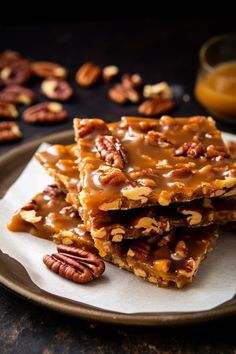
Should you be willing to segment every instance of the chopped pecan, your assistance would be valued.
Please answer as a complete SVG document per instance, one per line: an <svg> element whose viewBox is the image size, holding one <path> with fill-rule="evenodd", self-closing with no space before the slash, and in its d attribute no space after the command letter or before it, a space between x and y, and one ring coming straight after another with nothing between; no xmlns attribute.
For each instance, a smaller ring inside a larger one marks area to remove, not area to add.
<svg viewBox="0 0 236 354"><path fill-rule="evenodd" d="M4 118L15 119L18 117L18 113L14 105L3 101L0 101L0 118Z"/></svg>
<svg viewBox="0 0 236 354"><path fill-rule="evenodd" d="M81 139L79 138L84 138L88 135L92 133L94 130L99 131L104 131L104 133L109 133L108 127L107 126L104 121L103 121L100 119L84 119L77 121L75 119L75 124L76 138Z"/></svg>
<svg viewBox="0 0 236 354"><path fill-rule="evenodd" d="M46 78L41 84L41 91L44 95L50 99L53 99L62 101L66 101L71 98L72 94L73 96L73 91L69 83L63 80L56 78Z"/></svg>
<svg viewBox="0 0 236 354"><path fill-rule="evenodd" d="M66 68L57 63L45 61L36 61L38 62L33 62L31 65L31 71L37 76L41 78L55 77L58 78L62 79L66 78L66 77L68 73Z"/></svg>
<svg viewBox="0 0 236 354"><path fill-rule="evenodd" d="M148 197L151 193L152 191L153 190L149 187L140 186L140 187L127 187L122 189L122 192L123 196L130 200L139 201L142 203L142 204L147 202L148 201Z"/></svg>
<svg viewBox="0 0 236 354"><path fill-rule="evenodd" d="M133 88L131 87L126 87L122 84L118 84L109 90L108 94L111 99L112 100L116 103L120 104L124 104L130 101L131 102L135 103L139 101L140 97L139 93Z"/></svg>
<svg viewBox="0 0 236 354"><path fill-rule="evenodd" d="M25 59L21 59L13 62L7 66L2 69L0 73L0 78L5 85L23 85L27 83L30 79L32 75L31 72L30 67L30 63L29 61Z"/></svg>
<svg viewBox="0 0 236 354"><path fill-rule="evenodd" d="M0 143L9 142L19 140L22 136L21 132L17 123L13 122L0 122Z"/></svg>
<svg viewBox="0 0 236 354"><path fill-rule="evenodd" d="M91 62L86 62L88 63L83 64L77 72L75 78L76 82L81 86L85 87L89 87L94 85L101 79L102 73L102 68L99 66Z"/></svg>
<svg viewBox="0 0 236 354"><path fill-rule="evenodd" d="M78 213L76 209L72 206L67 206L60 210L60 214L68 216L71 218L73 218L78 217Z"/></svg>
<svg viewBox="0 0 236 354"><path fill-rule="evenodd" d="M34 224L40 222L42 220L42 216L37 216L36 210L35 209L29 210L23 210L23 208L20 212L20 214L21 218L27 222Z"/></svg>
<svg viewBox="0 0 236 354"><path fill-rule="evenodd" d="M153 264L156 271L162 273L168 273L170 269L171 265L171 260L169 259L161 259L154 261L154 263Z"/></svg>
<svg viewBox="0 0 236 354"><path fill-rule="evenodd" d="M227 149L232 157L235 158L236 158L236 142L234 141L229 141L226 145Z"/></svg>
<svg viewBox="0 0 236 354"><path fill-rule="evenodd" d="M126 177L119 168L111 168L109 171L104 174L102 174L99 176L99 180L101 184L106 185L106 184L111 185L117 186L122 184L125 183L126 179Z"/></svg>
<svg viewBox="0 0 236 354"><path fill-rule="evenodd" d="M93 280L95 278L99 278L105 270L105 265L103 261L96 255L90 252L80 249L80 248L63 245L58 245L57 247L58 253L55 253L50 256L48 255L44 256L43 261L48 268L54 272L67 279L77 283L86 283Z"/></svg>
<svg viewBox="0 0 236 354"><path fill-rule="evenodd" d="M226 150L224 146L221 146L209 145L206 150L206 157L209 158L226 157L224 158L229 157L229 153Z"/></svg>
<svg viewBox="0 0 236 354"><path fill-rule="evenodd" d="M134 257L138 259L145 259L148 257L150 250L150 245L146 243L142 242L134 242L130 247L127 254L129 256Z"/></svg>
<svg viewBox="0 0 236 354"><path fill-rule="evenodd" d="M1 69L5 67L18 60L20 57L19 53L16 52L11 50L6 50L0 54L0 69Z"/></svg>
<svg viewBox="0 0 236 354"><path fill-rule="evenodd" d="M190 142L185 142L182 146L178 147L175 151L175 156L185 156L193 158L196 158L200 156L203 156L205 152L205 148L203 144L201 142L197 143L198 142L188 141Z"/></svg>
<svg viewBox="0 0 236 354"><path fill-rule="evenodd" d="M36 98L35 94L31 89L23 87L24 86L14 85L10 85L0 92L0 101L4 101L5 102L19 104L30 105Z"/></svg>
<svg viewBox="0 0 236 354"><path fill-rule="evenodd" d="M153 85L145 85L144 88L143 93L144 97L149 98L155 98L160 97L164 99L171 99L172 97L172 92L170 86L165 82L161 82Z"/></svg>
<svg viewBox="0 0 236 354"><path fill-rule="evenodd" d="M202 215L198 210L194 210L184 206L182 207L178 207L177 210L182 214L187 216L186 220L190 226L199 225L201 223L202 219Z"/></svg>
<svg viewBox="0 0 236 354"><path fill-rule="evenodd" d="M186 167L180 167L182 168L177 168L172 170L168 173L168 177L169 176L176 178L186 178L193 174L192 173L191 169Z"/></svg>
<svg viewBox="0 0 236 354"><path fill-rule="evenodd" d="M101 158L109 165L122 169L127 161L126 153L121 143L118 138L116 138L110 135L100 135L96 138L95 143L95 145L98 152Z"/></svg>
<svg viewBox="0 0 236 354"><path fill-rule="evenodd" d="M119 72L119 68L118 67L114 65L112 65L104 67L102 73L103 79L105 82L109 82L111 81L118 76Z"/></svg>
<svg viewBox="0 0 236 354"><path fill-rule="evenodd" d="M48 196L50 198L54 198L64 193L56 186L58 185L52 184L54 185L49 185L44 189L43 194L44 195Z"/></svg>
<svg viewBox="0 0 236 354"><path fill-rule="evenodd" d="M188 252L188 249L186 244L183 240L179 240L175 248L175 252L171 254L171 258L175 261L180 261L184 260L187 256Z"/></svg>
<svg viewBox="0 0 236 354"><path fill-rule="evenodd" d="M53 123L57 123L63 121L68 117L68 113L64 110L62 105L56 102L45 102L38 104L29 108L25 110L23 114L23 118L27 123L34 124Z"/></svg>
<svg viewBox="0 0 236 354"><path fill-rule="evenodd" d="M140 105L138 109L139 113L145 116L153 116L165 113L173 109L175 105L173 100L171 99L164 99L160 97L156 98L149 99L145 101Z"/></svg>
<svg viewBox="0 0 236 354"><path fill-rule="evenodd" d="M163 147L163 148L167 147L171 145L171 142L170 142L166 139L164 134L153 130L150 130L145 136L145 140L151 145Z"/></svg>

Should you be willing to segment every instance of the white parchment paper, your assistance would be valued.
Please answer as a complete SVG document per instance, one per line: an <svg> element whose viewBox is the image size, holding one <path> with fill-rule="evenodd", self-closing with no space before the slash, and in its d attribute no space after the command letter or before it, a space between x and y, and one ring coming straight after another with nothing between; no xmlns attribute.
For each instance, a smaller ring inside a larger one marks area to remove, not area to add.
<svg viewBox="0 0 236 354"><path fill-rule="evenodd" d="M33 158L16 182L11 187L0 202L0 250L17 260L24 266L32 280L37 286L53 294L106 310L116 311L123 313L184 312L209 310L231 299L236 292L236 235L228 233L221 235L214 250L203 263L192 285L180 290L159 288L127 272L107 263L103 277L86 285L75 284L60 277L47 269L42 261L43 255L55 252L56 247L52 242L34 237L25 233L15 233L8 231L6 225L15 210L22 206L33 197L36 193L41 191L48 184L53 182L51 178L46 175L43 169ZM44 144L43 149L48 145Z"/></svg>

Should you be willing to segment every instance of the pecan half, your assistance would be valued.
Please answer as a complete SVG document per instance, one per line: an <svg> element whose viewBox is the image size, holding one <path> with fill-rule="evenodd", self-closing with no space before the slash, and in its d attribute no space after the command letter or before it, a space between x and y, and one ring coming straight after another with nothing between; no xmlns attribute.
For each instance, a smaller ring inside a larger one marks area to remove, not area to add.
<svg viewBox="0 0 236 354"><path fill-rule="evenodd" d="M111 81L118 76L119 72L119 68L118 67L114 65L109 65L111 66L107 66L103 68L102 73L103 78L104 82L108 83L109 82Z"/></svg>
<svg viewBox="0 0 236 354"><path fill-rule="evenodd" d="M128 74L124 74L122 77L122 85L127 88L137 89L138 88L142 85L142 79L140 75L138 74L131 74L133 75Z"/></svg>
<svg viewBox="0 0 236 354"><path fill-rule="evenodd" d="M0 101L0 118L4 118L15 119L18 117L18 113L14 105L3 101Z"/></svg>
<svg viewBox="0 0 236 354"><path fill-rule="evenodd" d="M105 264L99 257L92 253L81 249L80 248L63 245L58 245L57 248L58 252L51 255L44 256L43 261L48 268L54 272L67 279L77 283L86 283L91 281L95 278L97 278L101 276L105 269Z"/></svg>
<svg viewBox="0 0 236 354"><path fill-rule="evenodd" d="M78 120L78 124L76 120L75 121L75 125L76 137L77 139L84 138L88 135L92 133L94 131L102 131L105 133L109 133L108 127L107 126L105 122L100 119L83 119L79 121Z"/></svg>
<svg viewBox="0 0 236 354"><path fill-rule="evenodd" d="M206 150L206 157L210 158L225 157L225 158L230 156L228 152L226 150L224 146L221 146L209 145Z"/></svg>
<svg viewBox="0 0 236 354"><path fill-rule="evenodd" d="M31 70L33 73L34 74L39 77L42 78L54 77L63 79L66 78L66 77L68 73L66 68L57 63L45 61L36 61L38 62L33 62L31 65Z"/></svg>
<svg viewBox="0 0 236 354"><path fill-rule="evenodd" d="M109 135L100 135L96 138L95 143L95 145L98 152L101 158L109 165L122 169L127 161L126 153L119 139Z"/></svg>
<svg viewBox="0 0 236 354"><path fill-rule="evenodd" d="M175 105L174 101L171 99L164 99L161 97L156 97L158 98L149 99L145 101L139 106L138 111L141 114L145 116L153 116L165 113L173 109Z"/></svg>
<svg viewBox="0 0 236 354"><path fill-rule="evenodd" d="M0 69L1 69L18 60L20 56L19 53L16 52L11 50L6 50L0 54Z"/></svg>
<svg viewBox="0 0 236 354"><path fill-rule="evenodd" d="M57 123L63 121L68 117L68 113L64 110L62 105L56 102L45 102L33 106L25 110L23 114L23 118L25 122L32 124L54 123Z"/></svg>
<svg viewBox="0 0 236 354"><path fill-rule="evenodd" d="M61 194L63 194L63 192L56 186L58 185L53 184L55 185L49 185L44 189L43 194L51 198L55 198L57 196Z"/></svg>
<svg viewBox="0 0 236 354"><path fill-rule="evenodd" d="M0 73L0 78L5 85L23 85L27 83L30 79L32 75L31 72L30 67L30 63L29 61L25 59L21 59L13 62L7 66L2 69Z"/></svg>
<svg viewBox="0 0 236 354"><path fill-rule="evenodd" d="M172 144L166 139L164 134L153 130L150 130L145 136L145 141L149 143L150 145L159 146L164 148L169 146Z"/></svg>
<svg viewBox="0 0 236 354"><path fill-rule="evenodd" d="M56 78L48 78L41 83L41 91L44 95L50 99L53 99L62 101L66 101L71 98L72 94L73 96L73 91L69 83L63 80Z"/></svg>
<svg viewBox="0 0 236 354"><path fill-rule="evenodd" d="M102 173L99 177L99 180L102 185L107 185L105 184L117 186L122 184L125 183L126 179L126 177L120 169L110 168L110 172L109 170L103 174Z"/></svg>
<svg viewBox="0 0 236 354"><path fill-rule="evenodd" d="M5 102L12 103L28 105L32 104L33 101L35 101L36 97L34 92L30 89L17 85L10 85L12 86L7 86L5 89L0 92L0 100Z"/></svg>
<svg viewBox="0 0 236 354"><path fill-rule="evenodd" d="M140 97L139 93L133 88L131 87L125 87L125 86L121 84L118 84L116 85L108 91L108 94L112 101L119 104L124 104L128 102L129 101L135 103L139 101Z"/></svg>
<svg viewBox="0 0 236 354"><path fill-rule="evenodd" d="M99 66L91 62L86 62L88 63L83 64L77 72L75 78L76 82L81 86L85 87L89 87L94 85L101 79L102 73L102 68Z"/></svg>
<svg viewBox="0 0 236 354"><path fill-rule="evenodd" d="M19 140L22 136L21 132L17 123L13 122L0 122L0 143L10 142L14 141Z"/></svg>
<svg viewBox="0 0 236 354"><path fill-rule="evenodd" d="M164 99L171 99L173 95L170 87L166 82L162 82L152 85L145 85L144 88L143 93L144 97L149 98L155 98L160 97Z"/></svg>
<svg viewBox="0 0 236 354"><path fill-rule="evenodd" d="M205 152L205 148L203 144L199 142L199 143L191 141L187 142L185 142L182 146L178 147L175 151L175 156L185 156L193 158L196 158L200 156L203 156Z"/></svg>

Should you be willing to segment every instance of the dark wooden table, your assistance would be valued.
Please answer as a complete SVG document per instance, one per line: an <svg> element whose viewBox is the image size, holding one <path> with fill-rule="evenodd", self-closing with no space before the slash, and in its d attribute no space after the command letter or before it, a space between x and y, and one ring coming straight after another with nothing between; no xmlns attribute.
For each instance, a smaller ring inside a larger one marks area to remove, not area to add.
<svg viewBox="0 0 236 354"><path fill-rule="evenodd" d="M122 115L137 115L137 106L118 107L107 98L108 85L101 85L89 90L78 88L73 79L76 69L86 61L91 60L102 65L117 64L122 72L139 72L147 83L153 83L164 80L176 87L178 105L173 115L190 115L206 113L193 98L193 89L197 68L199 46L212 35L236 31L236 23L233 17L208 17L174 18L148 18L144 20L107 21L53 24L0 25L0 51L9 48L19 51L25 56L40 60L48 60L60 62L70 69L70 81L75 89L75 99L65 105L70 115L68 122L56 126L36 127L27 125L20 121L24 136L22 143L0 146L0 153L42 136L71 128L73 116L103 117L108 121L116 120ZM236 317L196 325L166 328L151 328L115 326L92 323L77 319L66 317L38 307L0 287L0 353L7 353L160 353L236 353L236 338L232 331L236 325ZM220 129L231 132L236 132L236 126L217 123ZM183 103L180 98L184 93L189 94L191 98L189 103ZM39 84L35 82L31 86L38 91ZM44 101L43 97L39 95L39 100Z"/></svg>

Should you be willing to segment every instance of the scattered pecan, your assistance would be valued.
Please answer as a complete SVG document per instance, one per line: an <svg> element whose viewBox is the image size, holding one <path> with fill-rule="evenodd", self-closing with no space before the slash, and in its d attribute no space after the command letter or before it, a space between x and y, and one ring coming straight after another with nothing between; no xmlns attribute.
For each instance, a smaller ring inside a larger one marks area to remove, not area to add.
<svg viewBox="0 0 236 354"><path fill-rule="evenodd" d="M131 87L125 87L125 86L121 84L118 84L116 85L108 91L108 94L111 99L112 100L116 103L120 104L124 104L130 101L130 102L135 103L139 101L140 97L139 93L133 88Z"/></svg>
<svg viewBox="0 0 236 354"><path fill-rule="evenodd" d="M22 136L21 132L17 123L13 122L0 122L0 143L2 143L14 141L19 140Z"/></svg>
<svg viewBox="0 0 236 354"><path fill-rule="evenodd" d="M185 156L193 158L196 158L200 156L203 156L205 152L205 148L203 144L199 142L199 143L191 141L187 142L185 142L182 146L178 147L175 151L175 156Z"/></svg>
<svg viewBox="0 0 236 354"><path fill-rule="evenodd" d="M10 85L0 92L0 101L4 101L4 102L20 104L29 105L36 99L35 93L30 89L22 86L16 85Z"/></svg>
<svg viewBox="0 0 236 354"><path fill-rule="evenodd" d="M15 119L18 117L18 113L14 105L3 101L0 101L0 118L4 118Z"/></svg>
<svg viewBox="0 0 236 354"><path fill-rule="evenodd" d="M13 62L7 66L2 69L0 73L0 77L2 81L5 85L23 85L27 83L30 79L32 75L31 72L30 67L30 63L29 61L25 59L21 59Z"/></svg>
<svg viewBox="0 0 236 354"><path fill-rule="evenodd" d="M176 178L185 178L189 177L192 173L191 169L186 167L180 167L182 168L177 168L172 170L169 172L169 176Z"/></svg>
<svg viewBox="0 0 236 354"><path fill-rule="evenodd" d="M52 184L54 185L49 185L44 189L43 194L44 195L45 195L51 198L54 198L61 194L63 194L63 192L56 186L58 185Z"/></svg>
<svg viewBox="0 0 236 354"><path fill-rule="evenodd" d="M76 138L84 138L91 133L96 130L97 131L104 131L104 133L109 133L108 127L107 126L105 122L100 119L83 119L81 120L75 120L75 126Z"/></svg>
<svg viewBox="0 0 236 354"><path fill-rule="evenodd" d="M140 75L138 74L134 74L132 75L128 74L124 74L122 77L122 85L126 88L131 89L135 89L139 88L142 84L142 79Z"/></svg>
<svg viewBox="0 0 236 354"><path fill-rule="evenodd" d="M166 82L162 82L152 85L145 85L144 88L143 93L144 97L149 98L155 98L160 97L163 99L171 99L173 95L170 87Z"/></svg>
<svg viewBox="0 0 236 354"><path fill-rule="evenodd" d="M122 173L120 169L118 169L110 168L112 169L104 174L102 174L99 176L99 180L101 184L105 185L107 184L117 186L122 184L125 183L126 179L126 176Z"/></svg>
<svg viewBox="0 0 236 354"><path fill-rule="evenodd" d="M25 110L23 114L23 118L27 123L34 124L53 123L57 123L63 121L68 117L68 113L64 110L62 105L56 102L45 102L38 104L31 107Z"/></svg>
<svg viewBox="0 0 236 354"><path fill-rule="evenodd" d="M102 68L99 66L91 62L86 62L88 63L83 64L77 72L75 78L76 82L81 86L85 87L89 87L94 85L101 79L102 73Z"/></svg>
<svg viewBox="0 0 236 354"><path fill-rule="evenodd" d="M108 83L109 82L111 81L118 76L119 72L119 68L118 67L114 65L109 65L111 66L107 66L103 68L102 74L104 82Z"/></svg>
<svg viewBox="0 0 236 354"><path fill-rule="evenodd" d="M66 78L66 77L68 73L66 68L57 63L45 61L36 61L38 62L33 62L31 65L31 70L33 73L34 74L39 77L42 78L54 77L63 79Z"/></svg>
<svg viewBox="0 0 236 354"><path fill-rule="evenodd" d="M169 146L172 144L166 139L164 134L153 130L150 130L145 136L145 141L149 143L150 145L159 146L164 148Z"/></svg>
<svg viewBox="0 0 236 354"><path fill-rule="evenodd" d="M165 113L173 109L175 105L173 100L171 99L164 99L160 97L157 98L149 99L145 101L140 105L138 109L139 113L145 116L153 116Z"/></svg>
<svg viewBox="0 0 236 354"><path fill-rule="evenodd" d="M60 210L60 214L68 216L71 218L73 218L78 217L78 213L76 209L72 206L68 206L66 207L65 207Z"/></svg>
<svg viewBox="0 0 236 354"><path fill-rule="evenodd" d="M46 78L41 84L41 91L44 95L50 99L53 99L62 101L66 101L71 98L72 94L73 96L73 91L69 83L63 80L56 78Z"/></svg>
<svg viewBox="0 0 236 354"><path fill-rule="evenodd" d="M105 270L105 265L103 261L96 255L90 252L80 249L80 248L63 245L58 245L57 248L58 252L51 255L44 256L43 261L48 268L54 272L67 279L77 283L86 283L91 281L95 278L99 278Z"/></svg>
<svg viewBox="0 0 236 354"><path fill-rule="evenodd" d="M209 145L206 150L206 154L205 154L207 158L224 157L226 157L225 158L230 156L228 152L226 150L224 146L221 146Z"/></svg>
<svg viewBox="0 0 236 354"><path fill-rule="evenodd" d="M134 242L130 247L127 255L140 259L145 259L148 257L150 250L150 245L146 243L142 242Z"/></svg>
<svg viewBox="0 0 236 354"><path fill-rule="evenodd" d="M95 145L98 152L101 158L109 165L122 169L127 161L126 153L119 139L109 135L100 135L96 138L95 143Z"/></svg>
<svg viewBox="0 0 236 354"><path fill-rule="evenodd" d="M18 60L20 57L19 53L16 52L11 50L6 50L0 54L0 69L1 69Z"/></svg>

